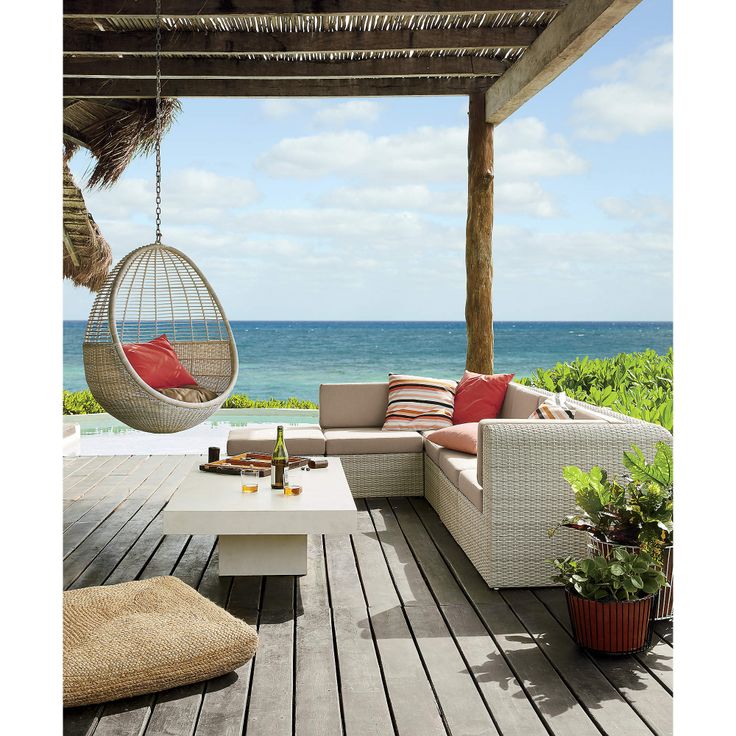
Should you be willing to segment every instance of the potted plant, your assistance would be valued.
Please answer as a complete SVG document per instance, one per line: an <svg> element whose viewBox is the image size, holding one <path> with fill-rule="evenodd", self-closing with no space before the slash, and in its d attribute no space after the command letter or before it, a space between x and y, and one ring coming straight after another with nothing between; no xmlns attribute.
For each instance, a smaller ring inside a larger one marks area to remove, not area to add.
<svg viewBox="0 0 736 736"><path fill-rule="evenodd" d="M588 472L574 466L565 466L563 476L575 492L576 512L563 520L562 526L589 532L592 553L609 557L618 546L630 552L646 552L657 562L661 564L668 582L668 588L660 595L655 618L671 618L673 606L673 470L671 446L661 442L656 445L655 456L650 463L639 448L634 446L631 451L624 452L623 463L628 472L622 479L610 478L605 470L595 466Z"/></svg>
<svg viewBox="0 0 736 736"><path fill-rule="evenodd" d="M556 571L553 580L564 585L569 614L575 639L578 644L592 651L611 654L630 654L650 647L657 596L661 588L666 585L666 579L658 563L646 552L631 553L619 545L609 557L598 555L586 559L560 558L553 561Z"/></svg>

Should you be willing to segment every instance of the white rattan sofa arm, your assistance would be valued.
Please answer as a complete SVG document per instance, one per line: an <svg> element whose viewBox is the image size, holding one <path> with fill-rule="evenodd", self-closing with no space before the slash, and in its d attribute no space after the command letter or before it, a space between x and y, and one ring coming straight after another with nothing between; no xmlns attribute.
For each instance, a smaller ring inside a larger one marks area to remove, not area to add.
<svg viewBox="0 0 736 736"><path fill-rule="evenodd" d="M482 574L490 586L550 585L549 560L559 556L585 554L586 536L568 529L561 529L550 539L548 532L575 510L574 493L561 475L564 465L577 465L586 469L598 464L613 474L623 474L622 453L636 443L649 458L653 455L655 445L659 440L671 443L672 437L665 429L647 422L577 420L484 420L479 427L479 479L482 485L483 504L477 527L482 536L477 542L481 548Z"/></svg>

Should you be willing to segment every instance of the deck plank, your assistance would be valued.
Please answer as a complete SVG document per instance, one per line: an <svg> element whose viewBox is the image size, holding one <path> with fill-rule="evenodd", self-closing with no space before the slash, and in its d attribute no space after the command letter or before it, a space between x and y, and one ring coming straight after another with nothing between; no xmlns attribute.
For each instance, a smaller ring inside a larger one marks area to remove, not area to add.
<svg viewBox="0 0 736 736"><path fill-rule="evenodd" d="M605 658L582 652L572 642L564 599L559 589L490 590L424 498L358 500L359 529L355 535L310 536L306 577L231 578L218 576L218 554L215 536L162 535L163 508L197 456L75 458L64 462L68 550L63 569L66 588L174 574L258 629L261 641L256 657L237 671L222 678L121 702L65 710L64 736L391 736L463 736L500 734L504 736L672 734L672 623L658 622L652 650L634 657Z"/></svg>
<svg viewBox="0 0 736 736"><path fill-rule="evenodd" d="M546 724L550 732L559 736L595 736L601 733L571 691L547 659L511 609L498 592L488 588L482 579L426 501L418 499L416 503L398 499L391 504L399 507L410 503L430 531L434 542L458 581L469 595L479 616L494 639L501 653ZM495 667L495 663L490 657L487 665L476 673L477 678L487 677L486 670Z"/></svg>
<svg viewBox="0 0 736 736"><path fill-rule="evenodd" d="M150 458L132 456L134 457L128 458L111 472L94 484L92 488L79 499L69 499L69 504L63 511L63 525L65 529L82 518L101 503L111 497L119 497L121 493L130 492L135 486L135 482L138 478L145 479L149 473ZM112 506L110 512L116 507Z"/></svg>
<svg viewBox="0 0 736 736"><path fill-rule="evenodd" d="M205 684L205 692L195 731L195 736L242 736L254 660L250 660L232 673L209 681ZM219 583L213 579L207 582L218 591L222 589L224 581L233 581L227 607L232 614L241 618L255 628L258 624L258 608L264 579L260 577L245 577L231 578L223 577ZM216 554L212 556L215 565L217 562ZM262 651L263 642L258 645Z"/></svg>
<svg viewBox="0 0 736 736"><path fill-rule="evenodd" d="M76 579L104 548L143 507L147 508L142 516L155 515L166 503L178 486L194 461L191 457L181 456L170 466L164 463L155 470L149 478L145 481L118 506L115 513L98 526L76 549L67 556L64 568L64 583L67 587Z"/></svg>
<svg viewBox="0 0 736 736"><path fill-rule="evenodd" d="M296 648L294 730L295 736L317 736L342 733L342 718L339 698L333 628L322 537L318 535L310 535L308 539L308 567L306 576L296 578Z"/></svg>
<svg viewBox="0 0 736 736"><path fill-rule="evenodd" d="M104 706L93 736L116 736L129 733L142 734L149 724L153 713L155 704L161 694L149 694L121 701ZM177 566L178 557L173 559L164 545L160 545L157 550L139 576L139 579L145 579L159 575L173 574ZM168 709L181 717L178 700L174 700L175 705ZM182 710L192 703L185 702L180 705Z"/></svg>
<svg viewBox="0 0 736 736"><path fill-rule="evenodd" d="M446 722L451 733L474 734L498 734L498 730L472 677L468 677L467 665L450 633L434 598L421 577L423 571L429 570L428 579L438 581L440 585L439 594L468 605L466 600L443 561L430 541L432 555L429 551L427 532L409 506L408 514L416 520L416 525L412 527L412 538L408 541L387 499L370 499L367 503L393 577L413 586L417 594L411 593L406 611L411 629L435 690ZM399 554L388 553L387 546ZM417 599L429 601L420 605ZM450 582L458 591L450 590ZM418 565L411 550L417 555ZM439 572L442 566L446 572Z"/></svg>
<svg viewBox="0 0 736 736"><path fill-rule="evenodd" d="M65 477L63 483L63 498L67 500L77 500L82 498L98 483L108 475L110 471L126 460L126 456L99 456L94 458L83 467Z"/></svg>
<svg viewBox="0 0 736 736"><path fill-rule="evenodd" d="M627 702L579 647L530 590L503 590L502 595L526 629L535 639L539 647L562 677L591 717L608 736L647 736L651 731Z"/></svg>
<svg viewBox="0 0 736 736"><path fill-rule="evenodd" d="M377 648L373 638L366 604L349 535L326 535L324 539L328 578L334 625L334 630L340 676L340 687L346 736L386 736L394 732L388 698L379 664Z"/></svg>
<svg viewBox="0 0 736 736"><path fill-rule="evenodd" d="M292 736L294 685L293 671L294 663L294 605L295 583L294 576L271 576L264 579L263 601L258 624L259 649L253 662L252 686L248 707L246 729L247 736Z"/></svg>
<svg viewBox="0 0 736 736"><path fill-rule="evenodd" d="M673 732L673 701L671 695L641 663L631 656L612 657L590 653L588 655L614 686L648 724L655 733L667 736ZM571 634L569 617L562 590L550 588L536 590L535 594L546 606L564 628Z"/></svg>
<svg viewBox="0 0 736 736"><path fill-rule="evenodd" d="M382 668L398 733L402 736L443 736L447 733L440 710L420 656L415 644L403 609L386 564L380 544L365 501L359 500L356 504L358 508L358 531L353 537L358 569L367 602L371 628L377 644Z"/></svg>
<svg viewBox="0 0 736 736"><path fill-rule="evenodd" d="M672 619L668 620L664 620L655 622L655 631L661 639L671 646L673 646L673 639L674 629Z"/></svg>

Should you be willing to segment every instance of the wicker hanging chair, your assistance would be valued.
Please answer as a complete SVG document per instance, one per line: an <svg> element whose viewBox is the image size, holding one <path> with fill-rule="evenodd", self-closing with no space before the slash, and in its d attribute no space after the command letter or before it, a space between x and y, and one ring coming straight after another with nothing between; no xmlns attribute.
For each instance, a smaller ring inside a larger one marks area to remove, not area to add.
<svg viewBox="0 0 736 736"><path fill-rule="evenodd" d="M154 433L172 433L190 428L206 420L220 407L234 387L238 370L238 357L232 331L218 299L203 274L189 258L179 251L158 242L133 250L115 266L95 300L86 328L83 351L86 380L93 395L106 411L132 428ZM146 342L165 333L182 364L196 380L198 385L217 393L217 398L205 403L189 403L168 397L146 384L139 376L125 355L122 344Z"/></svg>
<svg viewBox="0 0 736 736"><path fill-rule="evenodd" d="M106 411L132 428L154 433L171 433L186 430L203 422L219 409L234 387L238 370L238 356L233 334L219 301L203 274L186 255L161 243L161 147L162 127L161 96L161 0L156 0L156 117L155 134L156 178L156 241L132 251L117 264L106 280L94 303L88 320L83 346L83 355L86 379L93 396ZM124 344L148 342L162 335L166 335L180 361L201 388L210 389L217 397L202 403L191 403L167 396L147 384L138 374L128 359L123 348Z"/></svg>

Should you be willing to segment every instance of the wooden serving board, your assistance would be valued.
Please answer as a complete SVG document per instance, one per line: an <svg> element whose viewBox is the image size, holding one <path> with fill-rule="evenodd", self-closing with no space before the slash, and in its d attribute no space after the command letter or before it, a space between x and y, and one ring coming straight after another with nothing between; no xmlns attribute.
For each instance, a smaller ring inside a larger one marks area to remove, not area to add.
<svg viewBox="0 0 736 736"><path fill-rule="evenodd" d="M263 453L243 453L234 456L210 463L206 463L199 466L200 471L238 475L243 468L252 468L257 469L260 477L264 477L271 474L271 455ZM308 465L308 458L295 456L289 458L288 469L295 469Z"/></svg>

